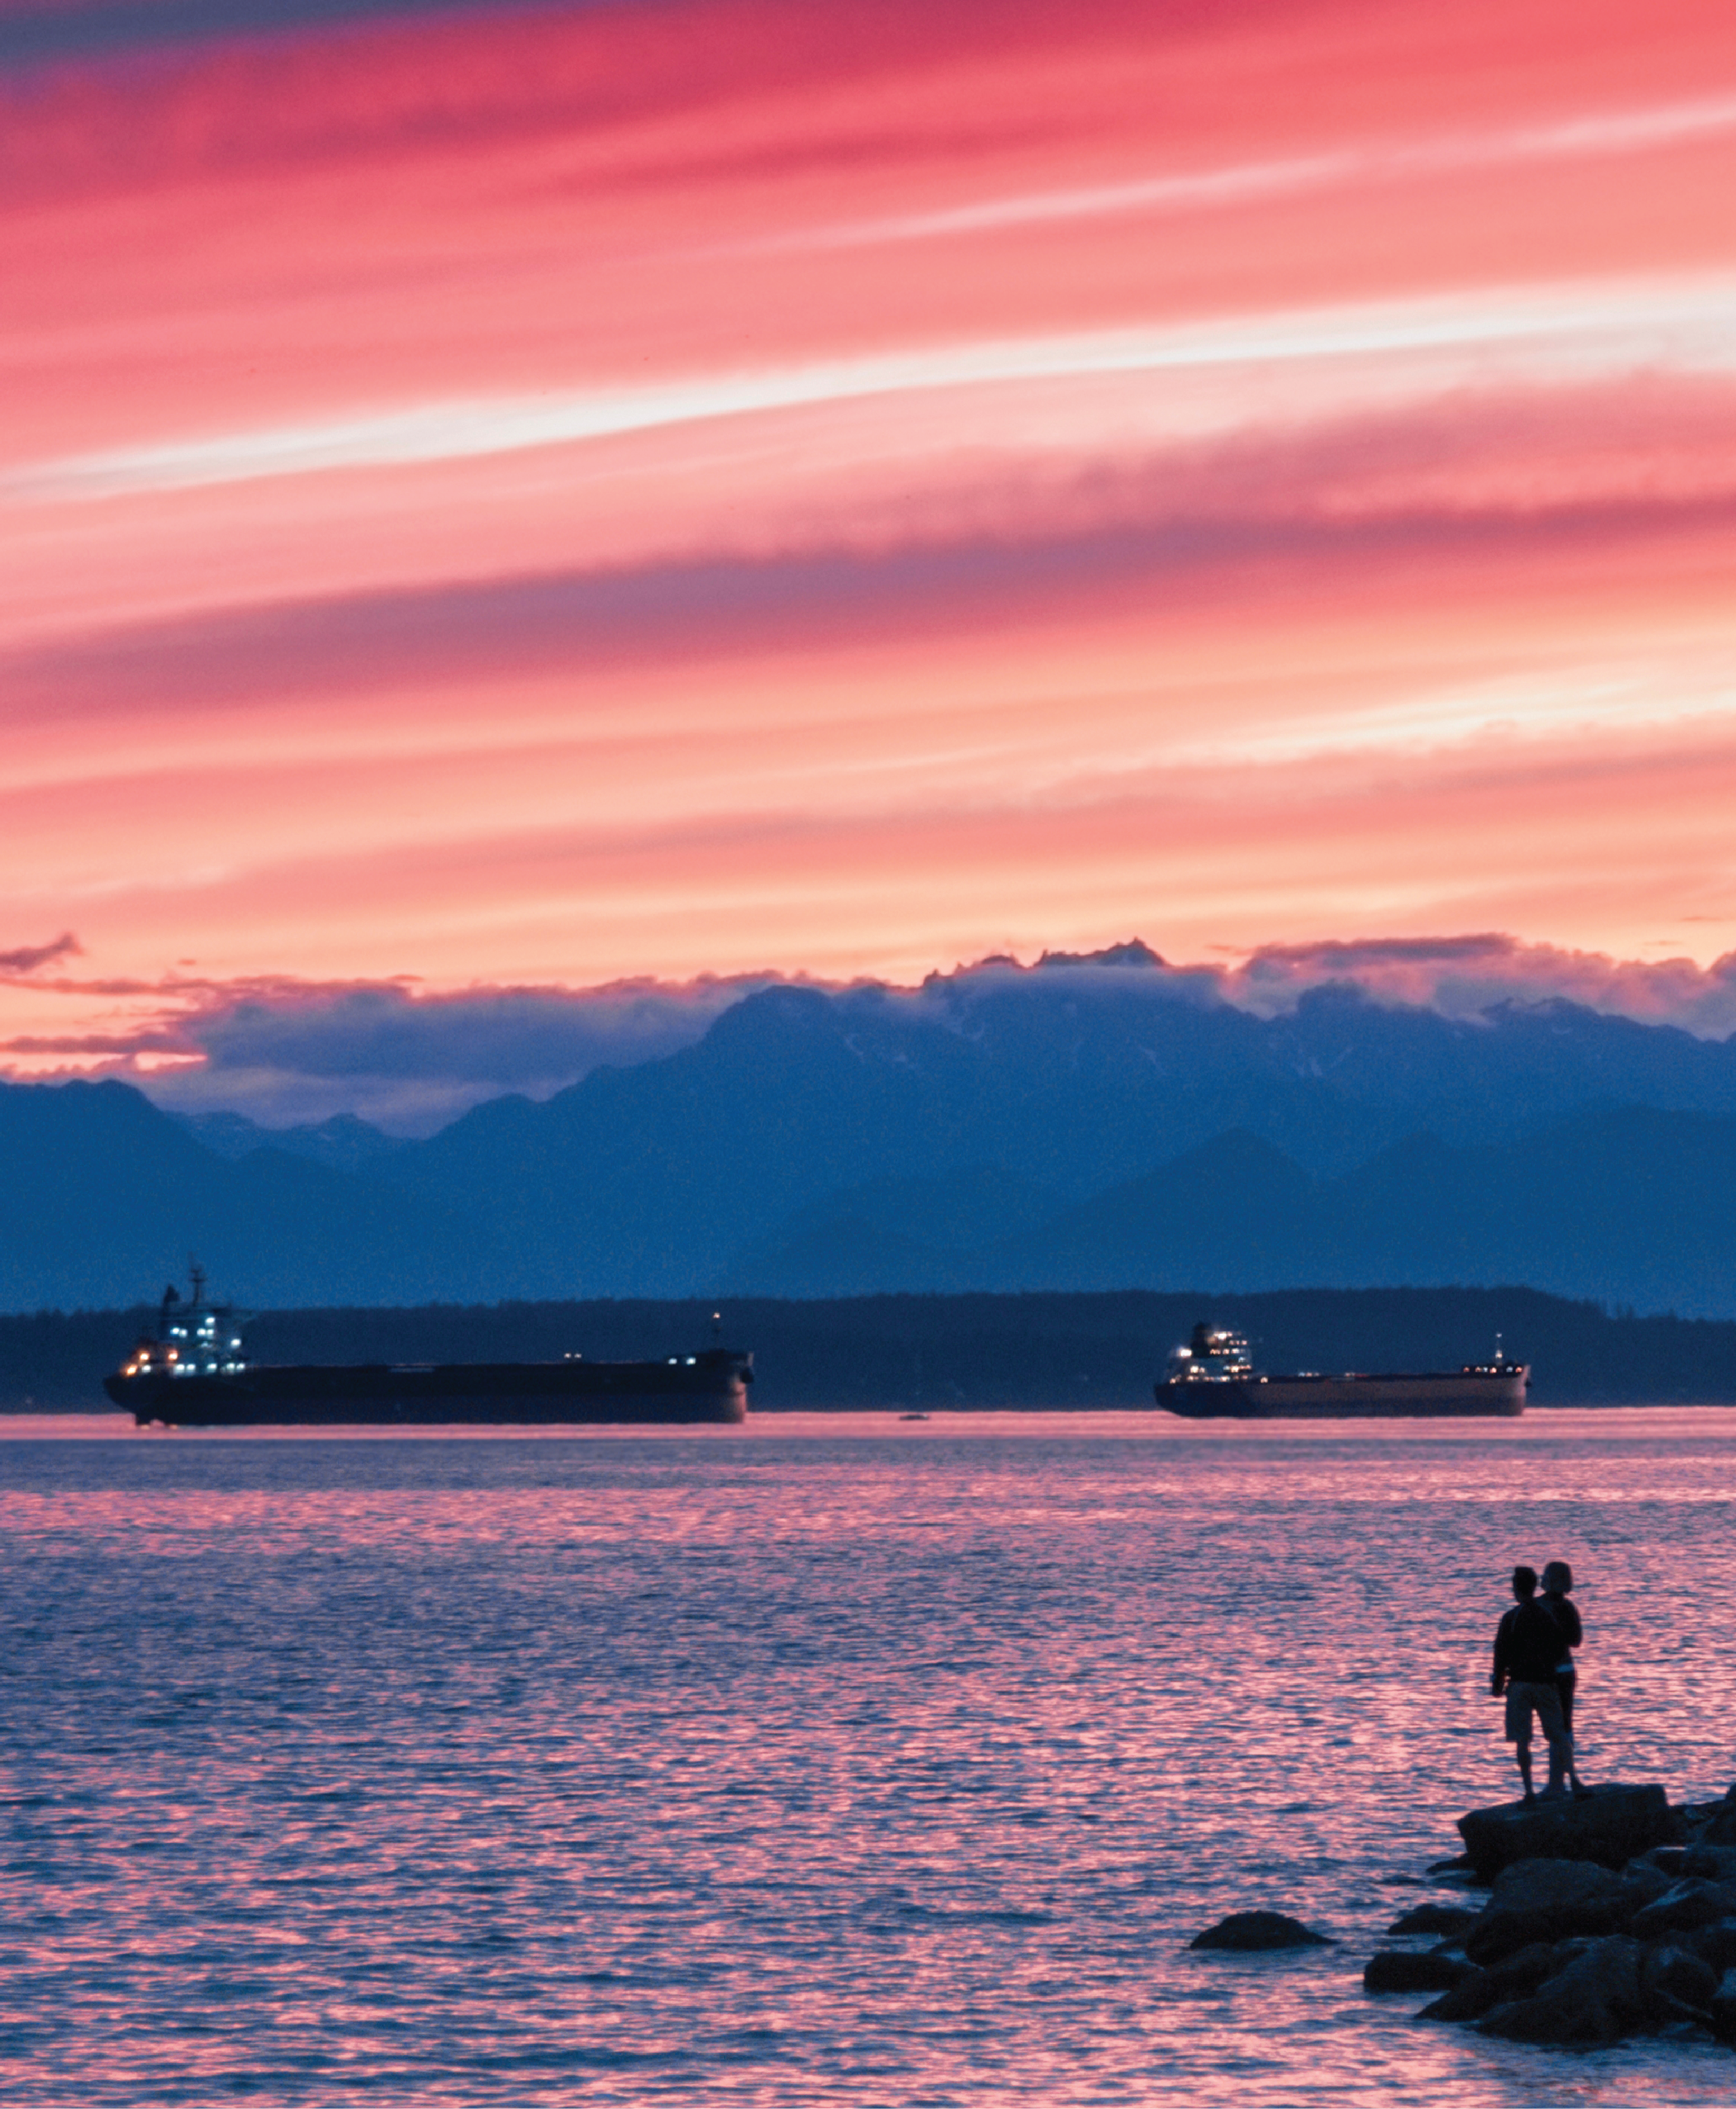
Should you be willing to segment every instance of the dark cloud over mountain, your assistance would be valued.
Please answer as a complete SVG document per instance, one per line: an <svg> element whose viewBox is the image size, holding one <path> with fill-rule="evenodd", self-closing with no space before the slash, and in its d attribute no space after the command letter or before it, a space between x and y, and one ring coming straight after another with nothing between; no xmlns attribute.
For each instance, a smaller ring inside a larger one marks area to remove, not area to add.
<svg viewBox="0 0 1736 2109"><path fill-rule="evenodd" d="M276 1129L354 1115L402 1135L428 1135L474 1104L511 1091L545 1100L604 1066L629 1068L693 1045L721 1015L755 993L777 987L822 987L767 973L673 983L640 978L590 988L481 987L429 993L408 982L313 985L265 978L232 984L187 977L158 984L42 980L40 986L138 997L132 1029L11 1042L13 1055L109 1056L103 1072L136 1082L165 1108L183 1113L236 1112ZM1434 1019L1442 1048L1470 1049L1463 1028L1488 1031L1496 1014L1536 1014L1564 1003L1619 1024L1666 1027L1711 1044L1736 1030L1736 960L1630 962L1486 934L1264 946L1238 966L1171 965L1137 939L1090 954L1051 952L1029 967L1006 956L931 975L917 988L866 982L823 991L841 1005L969 1034L1004 1016L1053 1021L1057 1007L1084 1001L1139 1045L1145 1019L1161 1038L1189 1010L1216 1017L1206 1033L1233 1034L1238 1018L1279 1026L1327 990L1359 995L1368 1014L1364 1035L1406 1035L1418 1045L1434 1028L1404 1016ZM70 935L0 957L32 980L79 951ZM1323 1054L1310 1040L1308 1061L1353 1059L1337 1051Z"/></svg>

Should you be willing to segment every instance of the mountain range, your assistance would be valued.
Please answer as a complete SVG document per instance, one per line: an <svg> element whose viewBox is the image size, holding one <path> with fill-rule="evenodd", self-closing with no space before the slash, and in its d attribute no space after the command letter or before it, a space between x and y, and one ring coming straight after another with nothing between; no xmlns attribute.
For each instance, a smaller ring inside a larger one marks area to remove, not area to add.
<svg viewBox="0 0 1736 2109"><path fill-rule="evenodd" d="M199 1253L220 1291L256 1308L575 1297L834 1296L900 1290L1269 1290L1294 1287L1519 1284L1622 1307L1736 1316L1736 1045L1558 1002L1499 1005L1472 1019L1375 1002L1351 988L1317 989L1283 1014L1262 1018L1134 946L1027 968L991 961L907 991L780 985L745 997L681 1052L626 1068L600 1068L549 1100L494 1099L426 1139L392 1138L350 1117L304 1129L265 1131L235 1113L177 1118L120 1082L0 1086L0 1309L131 1305Z"/></svg>

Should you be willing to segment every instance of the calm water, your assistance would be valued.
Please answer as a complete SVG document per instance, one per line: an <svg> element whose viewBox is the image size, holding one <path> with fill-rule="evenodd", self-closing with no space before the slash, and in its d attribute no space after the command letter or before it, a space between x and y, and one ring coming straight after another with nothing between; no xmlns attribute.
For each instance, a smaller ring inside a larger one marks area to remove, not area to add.
<svg viewBox="0 0 1736 2109"><path fill-rule="evenodd" d="M1736 1534L1730 1530L1736 1414L1706 1411L1329 1430L1139 1429L1111 1416L769 1420L704 1435L405 1438L65 1438L69 1423L0 1424L4 1584L0 1602L0 2093L30 2108L169 2103L1382 2104L1724 2104L1736 2087L1736 2058L1690 2040L1571 2057L1414 2024L1416 1999L1365 2000L1359 1965L1429 1861L1455 1849L1452 1816L1510 1791L1484 1656L1513 1560L1566 1556L1580 1573L1587 1776L1664 1778L1691 1799L1720 1794L1736 1774ZM1183 1944L1224 1912L1262 1904L1296 1911L1344 1944L1293 1958L1206 1959Z"/></svg>

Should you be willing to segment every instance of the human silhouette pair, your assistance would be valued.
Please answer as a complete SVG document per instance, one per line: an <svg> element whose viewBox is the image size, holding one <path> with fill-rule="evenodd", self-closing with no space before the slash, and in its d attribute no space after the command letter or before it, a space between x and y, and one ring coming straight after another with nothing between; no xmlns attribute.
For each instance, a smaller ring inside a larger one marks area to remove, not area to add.
<svg viewBox="0 0 1736 2109"><path fill-rule="evenodd" d="M1549 1752L1549 1777L1543 1799L1581 1798L1589 1793L1575 1768L1572 1718L1576 1671L1572 1651L1582 1641L1582 1624L1570 1595L1573 1576L1567 1562L1554 1560L1545 1565L1540 1597L1537 1573L1527 1565L1515 1567L1511 1578L1514 1601L1496 1628L1490 1692L1505 1699L1505 1736L1513 1745L1526 1806L1535 1804L1531 1745L1533 1717L1542 1729Z"/></svg>

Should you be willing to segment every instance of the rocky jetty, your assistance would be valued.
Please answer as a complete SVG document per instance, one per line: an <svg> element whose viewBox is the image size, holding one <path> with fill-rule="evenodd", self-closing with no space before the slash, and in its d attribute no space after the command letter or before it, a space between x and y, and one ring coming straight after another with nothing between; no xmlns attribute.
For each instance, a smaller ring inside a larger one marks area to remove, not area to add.
<svg viewBox="0 0 1736 2109"><path fill-rule="evenodd" d="M1586 2047L1610 2044L1636 2033L1674 2028L1703 2030L1736 2048L1736 1786L1721 1804L1673 1809L1661 1786L1598 1787L1588 1800L1473 1811L1459 1822L1472 1877L1492 1886L1481 1909L1430 1902L1405 1914L1388 1931L1391 1938L1441 1935L1431 1947L1384 1949L1369 1960L1363 1980L1369 1993L1436 1992L1418 2018L1470 2024L1487 2035L1538 2044Z"/></svg>

